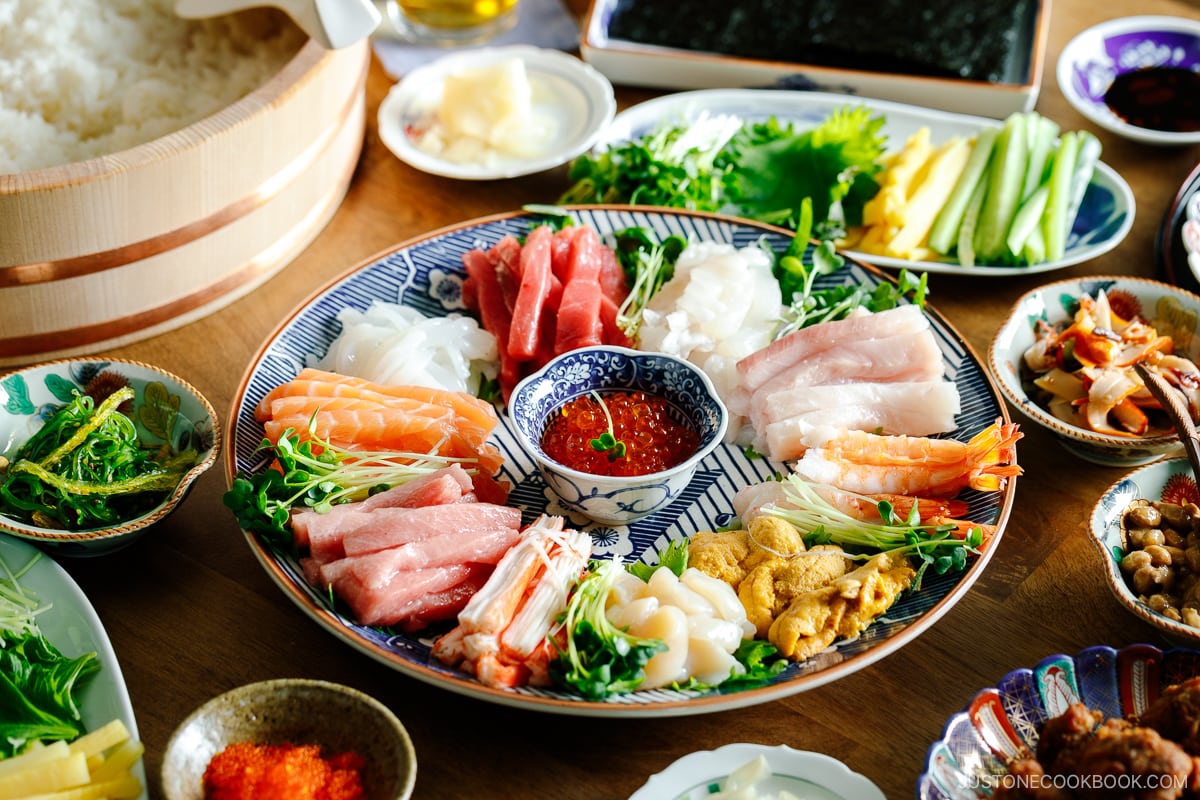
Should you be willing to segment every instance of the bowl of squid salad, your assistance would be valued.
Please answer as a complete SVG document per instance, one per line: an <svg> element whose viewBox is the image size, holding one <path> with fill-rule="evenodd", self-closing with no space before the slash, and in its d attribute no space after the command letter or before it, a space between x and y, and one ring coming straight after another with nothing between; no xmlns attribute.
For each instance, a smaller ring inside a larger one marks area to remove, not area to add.
<svg viewBox="0 0 1200 800"><path fill-rule="evenodd" d="M1172 423L1133 366L1141 361L1183 395L1193 419L1200 419L1200 370L1197 366L1200 338L1196 336L1200 297L1177 287L1153 280L1120 276L1090 276L1051 282L1020 297L989 345L988 364L999 388L1009 402L1032 421L1050 430L1066 450L1087 461L1106 466L1136 466L1181 452L1181 443Z"/></svg>

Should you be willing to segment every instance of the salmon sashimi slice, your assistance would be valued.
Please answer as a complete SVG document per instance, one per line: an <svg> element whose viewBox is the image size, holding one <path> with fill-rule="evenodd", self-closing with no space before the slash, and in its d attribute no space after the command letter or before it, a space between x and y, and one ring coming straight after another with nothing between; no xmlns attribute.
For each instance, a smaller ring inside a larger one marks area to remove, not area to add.
<svg viewBox="0 0 1200 800"><path fill-rule="evenodd" d="M422 386L378 384L356 377L306 367L292 380L273 388L257 405L255 415L259 422L278 415L272 412L272 403L279 398L297 396L318 398L331 397L371 400L383 405L389 405L394 398L450 408L458 415L489 432L498 424L498 412L490 403L466 393Z"/></svg>

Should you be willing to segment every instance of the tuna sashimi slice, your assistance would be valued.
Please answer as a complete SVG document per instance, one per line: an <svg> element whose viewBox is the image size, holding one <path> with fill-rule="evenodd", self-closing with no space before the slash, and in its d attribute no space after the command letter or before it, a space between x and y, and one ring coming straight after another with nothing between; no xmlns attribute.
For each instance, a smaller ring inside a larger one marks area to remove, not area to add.
<svg viewBox="0 0 1200 800"><path fill-rule="evenodd" d="M520 360L532 359L538 351L541 333L542 320L553 275L551 263L551 248L553 233L549 226L541 225L530 232L521 248L520 258L521 282L513 312L507 347L510 357Z"/></svg>
<svg viewBox="0 0 1200 800"><path fill-rule="evenodd" d="M383 509L364 516L371 518L347 531L342 538L343 549L347 556L360 555L387 549L410 542L429 539L447 532L461 533L502 527L516 530L520 528L520 510L512 507L487 503L458 503L454 504L408 509Z"/></svg>
<svg viewBox="0 0 1200 800"><path fill-rule="evenodd" d="M445 591L463 582L476 570L487 567L483 565L456 564L451 566L439 567L396 574L390 583L382 587L372 588L360 584L349 572L333 586L334 590L348 605L360 623L367 625L380 625L387 624L406 608L411 608L413 603L426 595Z"/></svg>
<svg viewBox="0 0 1200 800"><path fill-rule="evenodd" d="M348 575L368 589L376 589L389 584L397 574L455 564L476 563L496 564L519 537L519 532L514 528L501 527L493 529L476 529L468 531L447 531L435 537L411 542L384 550L358 555L351 555L324 565L320 569L320 586L337 585Z"/></svg>
<svg viewBox="0 0 1200 800"><path fill-rule="evenodd" d="M405 631L411 633L424 629L437 622L454 619L470 599L486 582L494 568L490 565L472 564L472 573L460 583L446 590L424 595L401 608L387 614L375 624L384 625L398 625Z"/></svg>
<svg viewBox="0 0 1200 800"><path fill-rule="evenodd" d="M571 236L567 267L568 279L564 286L562 299L554 318L556 327L554 350L556 354L583 347L602 343L603 328L600 314L602 294L599 284L602 245L595 230L589 227L579 227Z"/></svg>

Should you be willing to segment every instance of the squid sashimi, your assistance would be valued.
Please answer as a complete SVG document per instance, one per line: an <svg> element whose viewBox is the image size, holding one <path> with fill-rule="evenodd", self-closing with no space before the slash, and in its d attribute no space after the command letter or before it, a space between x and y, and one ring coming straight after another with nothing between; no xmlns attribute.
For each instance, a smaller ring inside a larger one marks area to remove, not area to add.
<svg viewBox="0 0 1200 800"><path fill-rule="evenodd" d="M1017 425L998 420L966 442L950 439L882 435L836 428L811 434L809 447L795 465L795 472L807 480L865 494L896 494L942 497L953 497L966 487L982 491L994 491L1003 487L1007 479L1019 475L1022 469L1016 464L1015 443L1022 437Z"/></svg>

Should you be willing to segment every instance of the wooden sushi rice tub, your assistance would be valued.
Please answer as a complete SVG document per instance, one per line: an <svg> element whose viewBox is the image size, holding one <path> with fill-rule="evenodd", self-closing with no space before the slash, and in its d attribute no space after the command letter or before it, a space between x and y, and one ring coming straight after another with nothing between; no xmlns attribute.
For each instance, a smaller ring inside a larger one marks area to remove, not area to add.
<svg viewBox="0 0 1200 800"><path fill-rule="evenodd" d="M106 349L165 332L209 314L255 288L297 256L332 217L345 194L361 150L365 126L365 82L371 55L367 40L333 52L307 40L279 73L242 99L185 128L121 152L59 166L0 175L0 365L19 364Z"/></svg>

